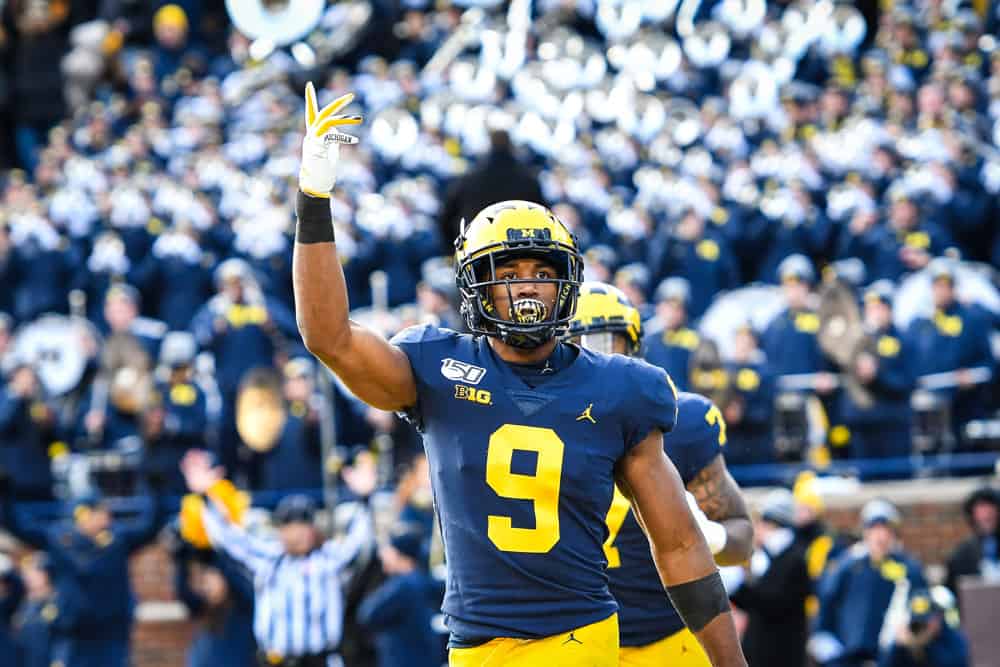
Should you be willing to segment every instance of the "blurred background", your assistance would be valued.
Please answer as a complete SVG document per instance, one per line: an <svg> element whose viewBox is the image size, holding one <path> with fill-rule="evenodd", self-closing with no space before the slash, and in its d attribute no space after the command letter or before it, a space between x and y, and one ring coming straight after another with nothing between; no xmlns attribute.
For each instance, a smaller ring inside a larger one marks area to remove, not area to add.
<svg viewBox="0 0 1000 667"><path fill-rule="evenodd" d="M795 488L802 539L834 535L845 545L872 524L859 511L872 497L890 498L898 514L884 521L926 567L928 586L945 582L958 595L960 575L997 576L997 500L989 488L1000 448L1000 297L997 268L1000 264L1000 4L994 1L514 0L185 0L10 0L0 3L0 463L5 527L23 539L4 541L0 644L46 646L15 664L55 664L54 646L78 631L45 618L45 601L69 576L37 554L24 560L24 527L86 534L78 510L102 509L136 538L113 565L93 566L123 587L124 604L107 616L123 626L133 665L202 665L192 649L213 633L220 611L180 593L217 569L209 550L182 538L177 515L187 486L177 466L189 449L207 449L256 508L247 521L268 531L267 511L293 491L321 500L323 529L334 535L355 501L340 473L360 467L373 472L376 541L350 571L343 654L348 665L397 664L374 646L385 629L359 623L358 608L388 578L375 546L390 543L401 521L422 525L419 565L442 576L419 437L402 418L363 405L305 352L295 326L290 269L304 82L315 81L320 104L354 91L360 144L344 149L331 205L354 317L388 336L422 321L462 329L450 256L459 221L498 199L523 198L546 203L578 235L588 280L610 281L625 291L644 315L644 358L667 369L679 388L710 395L727 419L727 465L760 509L771 487ZM934 605L957 628L959 603L935 588ZM85 615L108 606L88 583L78 602ZM951 553L968 537L966 572L948 565ZM246 573L227 571L224 609ZM812 574L818 591L826 557ZM427 635L443 637L437 617Z"/></svg>

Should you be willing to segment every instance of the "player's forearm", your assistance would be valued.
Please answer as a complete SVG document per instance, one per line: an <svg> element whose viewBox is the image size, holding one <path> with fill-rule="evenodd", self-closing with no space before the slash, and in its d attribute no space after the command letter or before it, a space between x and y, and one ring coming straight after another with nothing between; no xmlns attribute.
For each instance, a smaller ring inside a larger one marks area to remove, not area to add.
<svg viewBox="0 0 1000 667"><path fill-rule="evenodd" d="M694 633L706 651L714 667L746 667L730 609L728 596L719 573L709 557L707 561L712 568L709 574L677 583L664 581L670 601L688 628ZM690 552L684 561L673 564L666 564L661 570L661 579L673 578L673 574L665 571L671 568L689 572L704 571L706 562L705 554L696 549Z"/></svg>
<svg viewBox="0 0 1000 667"><path fill-rule="evenodd" d="M654 560L663 585L669 587L681 584L708 576L717 571L710 549L696 526L692 524L691 528L683 540L674 543L669 550L654 547Z"/></svg>
<svg viewBox="0 0 1000 667"><path fill-rule="evenodd" d="M715 554L715 560L717 564L722 566L739 565L748 561L752 553L753 545L753 528L750 519L741 517L728 519L721 522L726 532L726 541L725 546L719 553Z"/></svg>
<svg viewBox="0 0 1000 667"><path fill-rule="evenodd" d="M731 613L725 613L717 616L695 635L708 655L713 667L746 667L747 663L742 651Z"/></svg>
<svg viewBox="0 0 1000 667"><path fill-rule="evenodd" d="M342 343L350 334L348 317L349 307L345 279L333 239L332 226L328 200L310 197L299 193L297 206L298 222L297 237L293 253L293 285L295 300L296 321L305 346L325 362L333 358L337 351L348 347ZM329 241L322 241L326 236L322 225L330 225Z"/></svg>

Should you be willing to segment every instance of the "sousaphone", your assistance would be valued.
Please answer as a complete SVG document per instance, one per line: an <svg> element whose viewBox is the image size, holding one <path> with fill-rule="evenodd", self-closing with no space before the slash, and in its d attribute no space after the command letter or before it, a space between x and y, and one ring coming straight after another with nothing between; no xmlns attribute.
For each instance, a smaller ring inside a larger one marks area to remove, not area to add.
<svg viewBox="0 0 1000 667"><path fill-rule="evenodd" d="M871 392L855 374L856 361L861 354L875 354L874 340L866 333L857 299L852 289L845 283L837 278L824 283L819 290L819 309L820 327L816 337L821 350L843 370L842 383L853 403L866 410L874 405L874 398Z"/></svg>

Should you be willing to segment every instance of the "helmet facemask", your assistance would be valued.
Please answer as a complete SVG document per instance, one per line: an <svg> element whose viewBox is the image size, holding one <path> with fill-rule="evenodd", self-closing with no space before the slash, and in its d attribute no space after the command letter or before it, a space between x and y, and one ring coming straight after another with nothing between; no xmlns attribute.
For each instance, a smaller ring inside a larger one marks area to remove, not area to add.
<svg viewBox="0 0 1000 667"><path fill-rule="evenodd" d="M574 313L582 272L581 257L575 248L566 244L542 238L498 243L480 250L475 258L461 263L458 268L457 281L462 297L462 312L470 331L496 337L506 344L523 349L534 349L563 333ZM555 278L503 279L497 278L497 267L516 259L538 259L552 266L557 274ZM520 283L553 284L557 287L554 305L534 297L514 299L512 286ZM493 299L493 292L496 285L506 289L509 307L505 318L499 313Z"/></svg>

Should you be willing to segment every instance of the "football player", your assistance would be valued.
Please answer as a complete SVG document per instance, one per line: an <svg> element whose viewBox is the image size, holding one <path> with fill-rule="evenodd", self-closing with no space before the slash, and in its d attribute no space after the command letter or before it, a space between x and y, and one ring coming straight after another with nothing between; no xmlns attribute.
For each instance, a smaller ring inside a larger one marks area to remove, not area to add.
<svg viewBox="0 0 1000 667"><path fill-rule="evenodd" d="M626 498L617 490L607 518L609 532L604 547L608 562L610 589L619 604L620 645L620 666L635 667L672 664L681 667L709 666L711 662L669 602L663 598L647 539ZM740 489L727 470L722 453L726 438L725 423L719 409L705 397L693 393L679 392L677 425L663 440L665 452L676 467L687 490L686 496L696 519L717 562L723 565L739 564L748 560L752 550L752 526ZM591 350L635 356L639 353L642 331L640 315L620 290L604 283L588 282L581 285L576 313L568 328L568 338Z"/></svg>
<svg viewBox="0 0 1000 667"><path fill-rule="evenodd" d="M663 452L663 433L672 430L676 415L675 391L666 373L637 359L595 353L557 341L574 313L583 264L574 238L552 213L538 204L510 200L488 207L463 227L456 244L456 270L464 317L472 335L425 325L404 330L390 342L349 320L346 284L336 249L329 201L340 144L357 141L337 129L361 118L336 115L351 99L348 95L319 110L311 84L306 89L306 132L296 205L297 223L293 275L298 323L306 346L360 398L376 408L406 412L422 430L448 565L447 589L443 606L451 636L450 665L612 667L618 664L617 604L608 589L603 549L606 516L617 483L631 498L650 537L658 573L680 615L703 644L714 665L745 666L722 582L708 547L686 503L680 477Z"/></svg>

